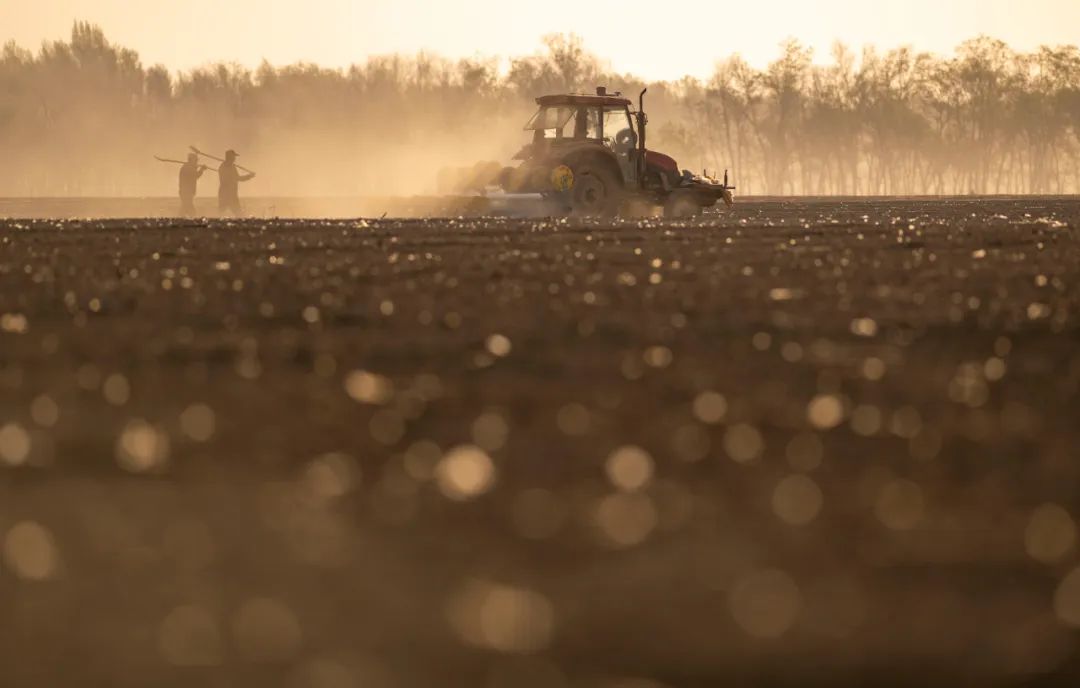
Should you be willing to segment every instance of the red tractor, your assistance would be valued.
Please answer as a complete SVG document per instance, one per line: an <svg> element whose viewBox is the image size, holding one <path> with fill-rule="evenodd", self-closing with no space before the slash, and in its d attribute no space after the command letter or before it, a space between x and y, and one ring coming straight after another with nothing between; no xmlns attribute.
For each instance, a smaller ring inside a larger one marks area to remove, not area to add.
<svg viewBox="0 0 1080 688"><path fill-rule="evenodd" d="M663 206L665 217L684 217L696 214L722 200L729 206L733 203L732 190L736 187L728 185L726 170L722 181L680 170L674 158L646 148L647 117L643 109L644 89L639 96L639 108L634 111L630 100L617 93L609 94L600 86L594 95L566 94L543 96L536 100L540 108L524 128L533 132L533 140L513 157L522 163L516 168L503 168L497 184L510 194L539 194L573 214L612 216L624 211L631 204Z"/></svg>

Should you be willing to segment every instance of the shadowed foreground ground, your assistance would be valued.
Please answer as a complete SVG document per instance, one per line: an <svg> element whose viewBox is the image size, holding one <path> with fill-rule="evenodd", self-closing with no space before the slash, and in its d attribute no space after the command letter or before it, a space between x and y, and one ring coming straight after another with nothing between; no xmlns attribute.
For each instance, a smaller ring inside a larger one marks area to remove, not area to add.
<svg viewBox="0 0 1080 688"><path fill-rule="evenodd" d="M1077 555L1080 205L1064 200L751 204L701 223L482 220L336 221L0 221L0 683L6 686L171 686L645 688L668 686L948 683L973 676L980 686L1080 678L1080 559Z"/></svg>

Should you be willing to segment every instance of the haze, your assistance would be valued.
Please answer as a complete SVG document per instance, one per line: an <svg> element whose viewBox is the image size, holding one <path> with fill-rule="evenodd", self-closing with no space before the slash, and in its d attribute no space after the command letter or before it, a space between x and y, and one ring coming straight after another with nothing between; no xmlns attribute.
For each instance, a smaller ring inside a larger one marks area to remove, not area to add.
<svg viewBox="0 0 1080 688"><path fill-rule="evenodd" d="M677 12L635 12L630 4L594 1L547 15L477 0L465 9L423 8L414 0L377 5L311 0L305 10L254 11L251 0L236 0L213 9L207 0L147 8L108 0L80 3L55 0L0 10L0 27L20 32L0 50L0 147L7 163L0 171L0 196L166 197L175 192L177 168L153 158L181 159L191 144L219 154L232 147L260 175L243 189L246 197L377 197L477 193L498 177L528 136L522 130L538 95L588 90L600 85L635 95L648 85L649 147L673 156L682 169L730 171L742 195L856 195L1074 193L1080 189L1080 45L1058 45L1074 37L1054 34L1078 26L1080 8L1043 0L1010 17L1003 2L957 2L934 14L919 11L925 0L871 10L840 0L795 5L747 6L725 25L724 4L681 3ZM215 181L207 177L200 194L214 194ZM834 38L850 47L833 53Z"/></svg>
<svg viewBox="0 0 1080 688"><path fill-rule="evenodd" d="M817 61L826 60L833 42L837 39L857 48L870 43L885 48L904 45L948 55L962 40L987 33L1021 50L1075 41L1080 20L1080 2L1073 0L890 0L879 2L860 0L764 0L737 2L686 0L675 4L634 0L591 0L585 3L530 3L501 0L461 0L452 3L427 0L315 0L274 2L272 11L264 0L187 0L183 2L132 2L128 0L5 0L0 6L0 43L10 39L34 49L45 39L65 38L75 18L102 25L112 40L138 51L146 64L160 63L176 71L223 59L254 67L264 58L277 65L302 61L341 67L377 54L428 51L450 57L522 55L538 48L542 35L559 32L575 32L617 72L631 72L648 79L676 79L686 75L707 77L718 58L737 52L759 68L775 57L778 43L791 36L815 50Z"/></svg>

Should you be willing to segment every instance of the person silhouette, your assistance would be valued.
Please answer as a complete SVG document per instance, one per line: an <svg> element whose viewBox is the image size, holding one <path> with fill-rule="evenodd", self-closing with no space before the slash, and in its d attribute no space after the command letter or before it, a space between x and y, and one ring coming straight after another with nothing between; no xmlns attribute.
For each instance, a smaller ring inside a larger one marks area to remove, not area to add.
<svg viewBox="0 0 1080 688"><path fill-rule="evenodd" d="M218 169L219 179L219 211L223 214L241 215L242 211L239 199L238 183L249 181L255 177L255 172L250 172L242 175L235 163L238 154L231 149L226 152L224 161Z"/></svg>
<svg viewBox="0 0 1080 688"><path fill-rule="evenodd" d="M181 203L180 216L190 217L196 214L194 202L197 192L197 181L208 168L208 167L199 163L198 154L191 153L181 167L179 173L179 195Z"/></svg>

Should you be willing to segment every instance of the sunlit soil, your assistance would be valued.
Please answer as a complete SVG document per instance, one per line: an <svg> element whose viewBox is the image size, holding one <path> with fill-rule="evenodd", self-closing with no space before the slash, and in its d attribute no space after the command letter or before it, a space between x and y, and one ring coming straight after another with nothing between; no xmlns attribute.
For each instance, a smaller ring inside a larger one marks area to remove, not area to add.
<svg viewBox="0 0 1080 688"><path fill-rule="evenodd" d="M841 680L922 685L976 675L984 685L1080 675L1080 487L1080 203L1038 200L748 204L692 222L486 219L303 221L0 221L0 685L199 685L397 688L440 686L620 688L831 683Z"/></svg>

